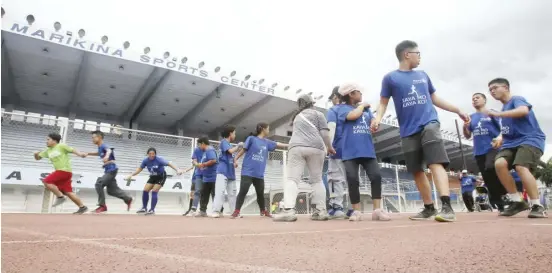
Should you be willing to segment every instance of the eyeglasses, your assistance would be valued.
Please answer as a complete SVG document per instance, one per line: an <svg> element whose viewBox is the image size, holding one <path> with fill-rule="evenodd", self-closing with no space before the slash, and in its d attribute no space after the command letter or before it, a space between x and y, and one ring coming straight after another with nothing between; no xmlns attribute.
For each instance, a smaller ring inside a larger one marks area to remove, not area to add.
<svg viewBox="0 0 552 273"><path fill-rule="evenodd" d="M418 54L416 55L421 56L421 52L419 51L413 52L415 51L410 51L412 52L406 52L410 54L410 53L415 54Z"/></svg>
<svg viewBox="0 0 552 273"><path fill-rule="evenodd" d="M490 87L489 86L489 91L492 91L500 87L505 87L505 85L495 85Z"/></svg>

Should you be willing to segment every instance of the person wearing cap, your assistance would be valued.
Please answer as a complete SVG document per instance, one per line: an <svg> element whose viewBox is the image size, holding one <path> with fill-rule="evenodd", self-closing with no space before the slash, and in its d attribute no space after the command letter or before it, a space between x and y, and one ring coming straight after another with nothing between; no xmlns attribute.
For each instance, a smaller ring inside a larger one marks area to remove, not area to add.
<svg viewBox="0 0 552 273"><path fill-rule="evenodd" d="M332 145L336 151L336 154L331 156L328 161L328 186L330 191L330 195L329 206L330 204L329 214L331 219L336 219L349 218L353 211L349 204L349 210L345 214L343 205L345 192L347 186L345 168L341 159L341 150L342 128L343 124L338 122L338 114L339 110L343 105L339 92L339 86L335 86L329 98L333 105L328 111L326 116L328 123L329 131L330 129L329 135L332 142Z"/></svg>
<svg viewBox="0 0 552 273"><path fill-rule="evenodd" d="M313 190L312 201L313 206L312 220L328 220L329 218L326 209L326 191L322 179L322 171L325 158L327 153L332 154L336 154L331 144L327 122L322 112L313 109L315 101L310 95L303 95L298 98L298 107L291 120L291 124L293 131L288 147L287 178L284 183L284 200L285 208L283 212L275 216L273 220L279 222L291 222L297 220L295 209L298 192L298 186L301 180L301 178L306 166L310 177L310 183Z"/></svg>
<svg viewBox="0 0 552 273"><path fill-rule="evenodd" d="M415 181L424 203L424 209L419 213L409 218L413 220L423 220L435 217L435 220L442 222L451 222L457 219L450 203L450 195L448 175L445 169L450 163L444 144L441 133L439 120L435 106L447 111L455 113L465 122L469 121L469 116L456 107L437 96L436 91L428 75L423 71L414 70L420 64L420 52L416 43L412 41L403 41L396 46L395 53L400 63L399 68L387 74L383 79L382 83L380 104L377 110L377 116L372 122L371 126L373 131L377 131L385 113L391 96L394 102L397 118L399 123L403 154L406 162L407 170L413 174ZM437 212L432 199L431 187L425 172L427 166L433 175L435 185L439 192L440 198L442 204L441 211Z"/></svg>
<svg viewBox="0 0 552 273"><path fill-rule="evenodd" d="M476 181L475 177L468 175L468 174L467 170L462 170L460 180L462 195L463 200L466 207L469 212L473 212L474 210L474 203L473 192L475 187Z"/></svg>
<svg viewBox="0 0 552 273"><path fill-rule="evenodd" d="M350 200L354 212L349 216L349 221L361 221L362 217L360 199L360 183L359 170L362 165L371 184L371 195L374 210L372 214L372 220L388 221L390 218L385 211L381 209L382 187L382 178L373 143L370 128L370 123L373 118L372 114L369 110L370 105L362 102L362 92L360 87L355 84L344 84L339 87L338 91L344 104L339 108L338 117L338 123L342 125L341 156L345 168Z"/></svg>
<svg viewBox="0 0 552 273"><path fill-rule="evenodd" d="M496 206L501 213L504 209L503 196L508 193L498 178L494 164L495 158L499 150L497 150L502 142L500 119L489 116L485 114L487 100L485 95L481 93L474 93L472 96L472 105L477 111L470 115L470 122L464 122L463 133L467 140L473 136L474 149L473 153L479 169L482 175L489 192L489 200L491 204Z"/></svg>

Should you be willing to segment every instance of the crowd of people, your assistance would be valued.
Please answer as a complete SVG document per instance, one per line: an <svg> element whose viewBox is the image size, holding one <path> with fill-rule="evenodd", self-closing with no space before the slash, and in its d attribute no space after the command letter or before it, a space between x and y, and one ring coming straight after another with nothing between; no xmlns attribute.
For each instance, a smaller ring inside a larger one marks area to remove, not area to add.
<svg viewBox="0 0 552 273"><path fill-rule="evenodd" d="M545 136L540 128L531 105L525 98L511 94L509 81L503 78L492 79L487 86L492 97L503 104L502 112L485 108L487 97L482 93L473 93L472 100L476 113L469 115L440 97L427 73L416 69L420 63L420 51L414 41L403 41L397 45L395 50L399 63L398 69L390 72L383 78L379 104L375 112L370 111L371 104L363 102L363 90L359 85L350 83L335 86L329 99L334 103L325 115L314 108L315 100L309 95L302 95L297 99L298 107L291 120L293 131L289 144L279 143L268 139L269 125L260 121L256 127L256 131L236 146L230 145L236 138L235 125L226 125L221 132L222 141L218 150L211 146L208 137L200 137L193 155L193 180L189 214L198 217L208 217L207 208L209 201L213 200L211 216L217 218L222 216L225 191L233 218L238 218L247 193L252 184L255 189L261 216L272 217L275 222L291 222L297 220L295 209L300 183L304 170L308 169L312 191L312 220L347 219L360 222L364 217L361 210L359 172L363 169L370 181L373 204L372 221L388 221L392 219L382 207L382 179L372 136L379 128L390 99L394 101L406 167L413 176L424 203L424 209L409 218L415 220L434 219L441 222L451 222L457 219L451 205L447 168L449 160L442 137L436 107L457 114L465 123L463 131L465 136L474 140L474 154L493 203L499 204L500 216L512 216L529 209L529 218L545 218L547 214L538 197L537 183L533 174L544 151ZM79 207L78 214L88 210L71 190L71 168L69 152L84 157L97 154L103 161L104 175L96 184L99 206L94 212L101 213L106 211L104 187L108 194L123 200L129 209L133 199L119 188L115 179L118 170L113 150L103 142L103 132L92 132L93 141L98 147L98 152L84 154L60 142L59 134L49 134L46 151L35 153L35 159L49 158L56 171L44 179L45 186L57 196L54 206L62 204L67 196ZM282 210L273 217L264 202L264 174L269 153L278 148L288 150L287 175L283 183L284 194ZM169 166L179 173L184 172L156 154L155 149L150 149L146 158L132 176L147 168L151 176L144 188L143 206L138 213L154 214L159 192L166 178L165 167ZM513 169L517 172L531 202L531 207L522 200L510 171ZM431 195L431 187L425 172L426 168L432 172L442 209L437 210ZM237 160L243 156L239 193L236 189L236 176ZM324 161L328 155L327 188L323 180ZM347 189L350 207L344 212L344 194ZM147 209L150 191L152 196L151 207ZM503 195L509 202L504 203ZM329 194L329 206L326 201Z"/></svg>

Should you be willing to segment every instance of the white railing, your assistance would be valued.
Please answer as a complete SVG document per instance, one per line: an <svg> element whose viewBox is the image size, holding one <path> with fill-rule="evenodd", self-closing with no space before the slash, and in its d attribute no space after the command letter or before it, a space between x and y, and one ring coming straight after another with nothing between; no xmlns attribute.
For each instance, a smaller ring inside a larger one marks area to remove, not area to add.
<svg viewBox="0 0 552 273"><path fill-rule="evenodd" d="M121 188L132 193L139 204L142 189L147 179L147 173L140 174L131 184L123 180L124 176L134 171L145 156L148 147L155 147L160 155L171 161L181 169L191 168L191 156L196 146L197 139L181 136L156 133L94 123L52 117L36 116L25 114L2 112L2 209L6 212L67 212L74 209L68 201L65 206L55 210L51 208L52 195L43 188L40 178L51 172L51 166L46 160L34 161L33 153L44 149L47 133L56 132L62 134L62 141L82 151L93 152L96 148L92 143L90 133L96 130L104 132L106 143L114 147L116 159L120 169L118 179ZM420 207L420 198L412 178L405 170L405 166L384 163L380 163L384 177L384 197L393 209L401 212L414 211ZM178 213L187 208L191 181L191 172L178 178L169 168L169 177L163 189L157 209L158 213ZM74 178L73 186L84 202L90 206L96 202L94 187L97 177L102 175L100 159L92 157L83 159L72 158ZM286 175L287 151L277 150L270 153L265 175L267 199L271 202L281 197L282 185ZM361 186L364 210L371 210L370 184L365 175L361 173ZM300 186L304 202L298 204L298 210L308 212L310 190L307 184ZM124 213L123 206L120 200L108 198L107 202L111 212ZM251 189L251 211L258 211L254 199L254 195ZM217 149L219 141L212 141L212 145ZM454 195L452 200L458 200ZM239 188L239 174L237 178Z"/></svg>

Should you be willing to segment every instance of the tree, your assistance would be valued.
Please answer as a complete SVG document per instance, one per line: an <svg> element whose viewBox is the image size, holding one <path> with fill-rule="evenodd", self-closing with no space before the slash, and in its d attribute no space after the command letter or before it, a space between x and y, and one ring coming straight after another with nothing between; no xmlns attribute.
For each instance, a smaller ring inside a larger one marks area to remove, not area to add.
<svg viewBox="0 0 552 273"><path fill-rule="evenodd" d="M548 187L552 187L552 156L546 163L541 161L541 162L535 173L535 178L540 180L541 181Z"/></svg>

